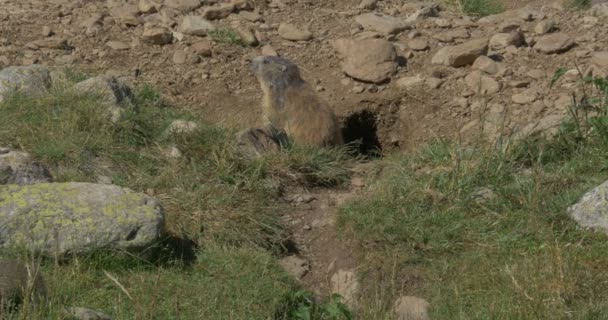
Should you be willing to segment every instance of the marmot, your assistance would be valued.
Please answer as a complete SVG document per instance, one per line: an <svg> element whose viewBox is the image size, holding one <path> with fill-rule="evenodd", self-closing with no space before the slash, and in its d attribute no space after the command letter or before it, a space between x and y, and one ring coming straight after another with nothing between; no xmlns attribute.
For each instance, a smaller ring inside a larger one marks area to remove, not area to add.
<svg viewBox="0 0 608 320"><path fill-rule="evenodd" d="M300 76L299 69L295 64L283 58L272 56L258 56L252 60L250 67L260 84L264 95L263 104L263 113L266 124L278 130L283 130L294 143L302 145L313 145L323 147L339 145L343 144L343 138L337 118L327 104L320 100L314 91Z"/></svg>
<svg viewBox="0 0 608 320"><path fill-rule="evenodd" d="M7 308L12 309L23 301L25 293L31 296L33 304L46 300L46 288L42 277L39 270L33 270L27 267L21 262L14 260L0 260L0 308ZM0 310L1 315L3 310Z"/></svg>

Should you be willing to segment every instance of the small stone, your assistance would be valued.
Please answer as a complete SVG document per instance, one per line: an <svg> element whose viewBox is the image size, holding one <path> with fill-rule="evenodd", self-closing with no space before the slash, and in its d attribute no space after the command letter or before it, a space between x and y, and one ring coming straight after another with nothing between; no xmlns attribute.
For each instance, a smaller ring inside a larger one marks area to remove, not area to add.
<svg viewBox="0 0 608 320"><path fill-rule="evenodd" d="M235 29L238 34L243 42L247 45L250 46L256 46L260 43L256 37L253 32L249 29L241 26L242 27L238 27Z"/></svg>
<svg viewBox="0 0 608 320"><path fill-rule="evenodd" d="M522 88L527 87L531 84L530 83L529 81L520 80L518 81L511 81L509 82L509 86L513 88Z"/></svg>
<svg viewBox="0 0 608 320"><path fill-rule="evenodd" d="M520 93L514 94L512 97L512 101L517 104L529 104L537 100L537 93L531 90L527 90Z"/></svg>
<svg viewBox="0 0 608 320"><path fill-rule="evenodd" d="M362 0L357 7L358 9L365 10L373 10L376 8L377 2L379 0Z"/></svg>
<svg viewBox="0 0 608 320"><path fill-rule="evenodd" d="M72 307L68 309L73 318L75 318L79 320L112 320L112 317L106 314L93 310L85 308L77 307Z"/></svg>
<svg viewBox="0 0 608 320"><path fill-rule="evenodd" d="M199 55L203 57L211 57L212 55L212 45L209 41L205 40L203 40L192 44L191 49L192 49Z"/></svg>
<svg viewBox="0 0 608 320"><path fill-rule="evenodd" d="M41 34L46 37L48 37L54 34L54 33L50 27L48 26L44 26L42 29L42 30Z"/></svg>
<svg viewBox="0 0 608 320"><path fill-rule="evenodd" d="M474 63L474 62L478 57L487 53L488 45L488 41L485 39L475 39L456 46L445 47L439 50L432 59L432 63L455 67L460 67Z"/></svg>
<svg viewBox="0 0 608 320"><path fill-rule="evenodd" d="M410 296L402 296L396 300L393 309L395 315L397 320L430 320L429 313L430 304L425 300L421 298Z"/></svg>
<svg viewBox="0 0 608 320"><path fill-rule="evenodd" d="M164 28L160 27L148 27L144 29L142 36L142 41L149 44L156 45L162 45L167 44L172 42L173 36L171 32Z"/></svg>
<svg viewBox="0 0 608 320"><path fill-rule="evenodd" d="M262 55L265 56L278 56L278 54L276 50L271 46L270 45L266 45L262 47Z"/></svg>
<svg viewBox="0 0 608 320"><path fill-rule="evenodd" d="M541 35L546 34L550 32L555 28L555 24L553 21L549 20L545 20L538 23L535 28L535 33Z"/></svg>
<svg viewBox="0 0 608 320"><path fill-rule="evenodd" d="M411 39L407 44L409 48L415 51L423 51L428 49L429 47L428 40L424 39Z"/></svg>
<svg viewBox="0 0 608 320"><path fill-rule="evenodd" d="M187 54L182 50L176 50L173 55L173 57L172 59L175 64L183 64L186 62L187 58Z"/></svg>
<svg viewBox="0 0 608 320"><path fill-rule="evenodd" d="M480 71L474 71L465 77L465 81L468 86L473 90L478 93L484 95L491 95L496 93L500 91L501 87L499 83L491 77L483 75Z"/></svg>
<svg viewBox="0 0 608 320"><path fill-rule="evenodd" d="M441 18L437 19L435 19L434 22L437 27L444 28L451 28L452 25L451 24L449 20Z"/></svg>
<svg viewBox="0 0 608 320"><path fill-rule="evenodd" d="M278 32L280 37L286 40L295 41L304 41L311 40L313 36L311 32L306 29L299 29L295 26L291 24L285 23L281 23L278 28Z"/></svg>
<svg viewBox="0 0 608 320"><path fill-rule="evenodd" d="M126 43L119 41L108 41L106 44L106 46L110 47L111 49L118 50L128 50L130 47L130 45Z"/></svg>
<svg viewBox="0 0 608 320"><path fill-rule="evenodd" d="M375 13L366 13L356 17L355 21L365 29L367 30L380 32L386 35L395 34L407 29L412 28L402 20L391 16Z"/></svg>
<svg viewBox="0 0 608 320"><path fill-rule="evenodd" d="M138 9L141 13L148 14L156 13L157 10L155 5L149 0L139 0L138 5Z"/></svg>
<svg viewBox="0 0 608 320"><path fill-rule="evenodd" d="M441 87L441 85L446 81L443 79L432 77L428 77L425 82L429 88L433 89L437 89Z"/></svg>
<svg viewBox="0 0 608 320"><path fill-rule="evenodd" d="M513 46L517 47L521 46L525 43L525 39L523 33L519 31L514 31L509 33L499 33L493 36L490 40L489 47L494 50L503 49L509 46Z"/></svg>
<svg viewBox="0 0 608 320"><path fill-rule="evenodd" d="M399 88L404 89L408 89L413 87L420 86L425 83L425 79L419 75L414 76L406 77L397 80L395 84Z"/></svg>
<svg viewBox="0 0 608 320"><path fill-rule="evenodd" d="M261 22L263 21L263 17L257 12L244 11L240 11L238 16L244 20L252 22Z"/></svg>
<svg viewBox="0 0 608 320"><path fill-rule="evenodd" d="M49 39L44 39L33 41L32 43L36 46L40 48L55 49L60 50L64 50L68 48L68 43L66 39L58 38L47 38Z"/></svg>
<svg viewBox="0 0 608 320"><path fill-rule="evenodd" d="M180 31L185 34L191 35L202 36L206 35L210 31L216 30L215 25L211 22L199 16L185 16L182 20L180 27Z"/></svg>
<svg viewBox="0 0 608 320"><path fill-rule="evenodd" d="M486 73L493 75L498 73L500 69L499 64L490 58L486 56L479 56L475 61L472 66L473 69L484 71Z"/></svg>
<svg viewBox="0 0 608 320"><path fill-rule="evenodd" d="M203 15L204 18L210 20L216 20L223 19L229 16L235 9L235 5L230 3L225 3L218 6L208 7L204 10Z"/></svg>
<svg viewBox="0 0 608 320"><path fill-rule="evenodd" d="M279 265L288 273L292 275L297 279L301 279L309 270L309 264L307 261L296 256L289 256L279 260Z"/></svg>
<svg viewBox="0 0 608 320"><path fill-rule="evenodd" d="M164 5L170 8L178 10L184 12L189 12L200 7L203 3L199 0L165 0Z"/></svg>

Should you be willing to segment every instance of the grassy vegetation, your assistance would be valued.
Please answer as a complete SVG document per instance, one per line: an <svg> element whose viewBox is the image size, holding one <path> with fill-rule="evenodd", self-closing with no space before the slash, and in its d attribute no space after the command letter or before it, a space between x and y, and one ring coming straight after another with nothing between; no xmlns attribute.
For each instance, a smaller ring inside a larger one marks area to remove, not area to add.
<svg viewBox="0 0 608 320"><path fill-rule="evenodd" d="M485 16L494 14L502 12L504 9L504 7L500 0L444 0L449 5L455 7L465 14L473 16Z"/></svg>
<svg viewBox="0 0 608 320"><path fill-rule="evenodd" d="M241 38L237 32L230 28L219 28L219 29L208 32L208 36L214 41L219 43L223 43L233 45L242 46L246 46L246 45Z"/></svg>
<svg viewBox="0 0 608 320"><path fill-rule="evenodd" d="M133 101L121 105L122 117L116 122L111 122L108 109L96 95L83 95L70 90L71 84L84 78L80 73L67 72L64 83L56 86L47 97L36 99L15 94L0 104L0 145L24 149L49 166L57 182L68 181L94 182L101 175L111 177L115 184L151 194L160 200L166 212L167 228L172 237L163 243L184 239L196 244L195 261L183 261L163 256L158 261L146 262L119 252L99 252L59 265L51 261L43 261L42 265L51 293L49 306L41 310L25 307L21 313L11 316L16 319L63 319L63 306L80 306L96 309L112 315L117 319L265 319L281 317L277 310L292 311L285 308L301 290L277 265L277 258L282 254L285 231L279 220L282 211L288 209L277 199L285 184L297 184L312 187L323 185L339 185L348 179L350 158L344 150L291 147L280 153L250 160L238 151L234 131L204 124L204 119L165 105L158 92L149 87L136 89ZM196 121L200 126L194 132L166 134L166 128L175 119ZM175 158L168 154L172 146L179 148L183 157ZM11 256L7 251L0 255Z"/></svg>
<svg viewBox="0 0 608 320"><path fill-rule="evenodd" d="M582 194L608 178L608 114L607 110L608 83L601 79L584 79L588 84L586 98L572 108L572 120L564 124L556 138L550 140L537 136L508 147L462 147L442 140L410 156L394 155L386 159L385 175L375 179L369 190L369 195L343 208L339 215L339 224L346 234L361 241L366 253L362 273L366 287L361 317L365 319L384 319L396 296L403 293L423 296L432 303L432 319L603 319L608 313L608 267L608 236L581 230L566 212L567 207L576 202Z"/></svg>

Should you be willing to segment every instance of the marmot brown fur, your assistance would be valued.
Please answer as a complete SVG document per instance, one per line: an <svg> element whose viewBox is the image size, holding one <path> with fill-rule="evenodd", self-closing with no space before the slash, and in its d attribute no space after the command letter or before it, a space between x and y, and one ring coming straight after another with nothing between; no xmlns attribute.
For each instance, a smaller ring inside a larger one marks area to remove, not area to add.
<svg viewBox="0 0 608 320"><path fill-rule="evenodd" d="M24 294L29 294L33 299L31 301L35 303L46 299L46 288L42 277L39 271L37 272L31 268L26 267L23 263L15 260L0 260L0 308L4 308L14 307L22 302L24 298ZM1 315L3 310L0 310Z"/></svg>
<svg viewBox="0 0 608 320"><path fill-rule="evenodd" d="M336 117L331 109L319 98L311 87L301 78L298 67L293 63L283 58L271 56L260 56L253 59L250 66L252 71L259 81L264 95L263 104L263 110L264 120L275 129L283 130L294 143L302 145L313 145L323 147L343 144L342 133Z"/></svg>

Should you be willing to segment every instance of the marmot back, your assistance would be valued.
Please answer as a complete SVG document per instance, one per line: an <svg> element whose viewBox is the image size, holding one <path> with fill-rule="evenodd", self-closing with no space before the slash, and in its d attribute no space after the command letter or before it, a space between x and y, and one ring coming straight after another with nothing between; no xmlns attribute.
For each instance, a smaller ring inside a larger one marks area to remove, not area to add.
<svg viewBox="0 0 608 320"><path fill-rule="evenodd" d="M251 63L251 69L259 81L264 95L263 110L265 121L274 128L284 130L289 138L297 144L308 145L313 145L324 147L343 144L342 133L336 117L328 105L321 100L310 86L301 78L298 67L290 61L279 57L267 56L260 56L253 59Z"/></svg>

